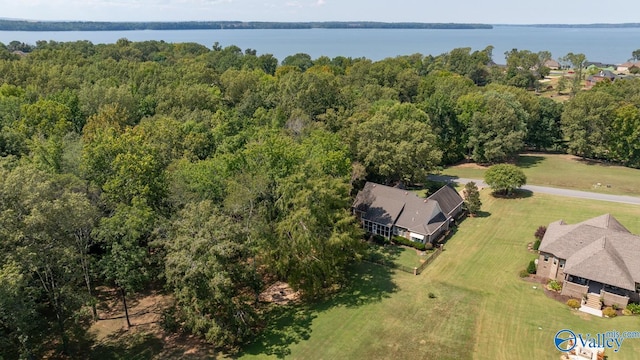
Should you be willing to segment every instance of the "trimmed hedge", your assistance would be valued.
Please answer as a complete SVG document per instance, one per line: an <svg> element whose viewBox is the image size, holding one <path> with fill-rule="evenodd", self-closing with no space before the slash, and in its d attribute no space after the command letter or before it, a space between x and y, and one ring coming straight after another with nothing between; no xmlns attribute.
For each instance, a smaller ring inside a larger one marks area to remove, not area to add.
<svg viewBox="0 0 640 360"><path fill-rule="evenodd" d="M412 247L417 249L423 251L427 250L427 246L424 244L417 242L412 241L408 239L398 236L393 236L392 240L396 243ZM433 248L433 244L429 244L430 248L429 249Z"/></svg>
<svg viewBox="0 0 640 360"><path fill-rule="evenodd" d="M541 241L540 239L536 239L533 245L533 250L538 251L539 249L540 243L541 245Z"/></svg>
<svg viewBox="0 0 640 360"><path fill-rule="evenodd" d="M529 263L527 268L527 272L530 274L535 274L536 272L536 268L535 259L532 259Z"/></svg>

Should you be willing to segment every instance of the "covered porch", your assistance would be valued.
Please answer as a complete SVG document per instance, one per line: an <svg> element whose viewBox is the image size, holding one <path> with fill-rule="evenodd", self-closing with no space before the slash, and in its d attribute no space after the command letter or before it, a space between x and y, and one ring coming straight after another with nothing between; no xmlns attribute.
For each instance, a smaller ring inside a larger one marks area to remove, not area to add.
<svg viewBox="0 0 640 360"><path fill-rule="evenodd" d="M629 292L630 290L620 288L589 279L565 274L565 282L561 294L578 298L587 298L588 293L589 294L588 298L593 298L594 296L598 296L604 306L612 306L614 305L621 308L625 308L628 304L630 299Z"/></svg>

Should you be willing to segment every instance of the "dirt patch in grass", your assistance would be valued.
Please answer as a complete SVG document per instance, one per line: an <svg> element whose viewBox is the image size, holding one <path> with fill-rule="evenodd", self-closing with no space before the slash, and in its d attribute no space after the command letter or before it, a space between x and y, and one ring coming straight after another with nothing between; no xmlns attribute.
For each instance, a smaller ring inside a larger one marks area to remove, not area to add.
<svg viewBox="0 0 640 360"><path fill-rule="evenodd" d="M263 292L259 296L260 301L273 303L279 305L286 305L291 302L295 302L299 300L300 296L300 292L295 291L286 283L280 281L275 283L270 286Z"/></svg>
<svg viewBox="0 0 640 360"><path fill-rule="evenodd" d="M473 162L463 162L465 163L460 163L455 165L455 167L459 168L463 168L474 169L484 170L488 169L488 166L481 165Z"/></svg>

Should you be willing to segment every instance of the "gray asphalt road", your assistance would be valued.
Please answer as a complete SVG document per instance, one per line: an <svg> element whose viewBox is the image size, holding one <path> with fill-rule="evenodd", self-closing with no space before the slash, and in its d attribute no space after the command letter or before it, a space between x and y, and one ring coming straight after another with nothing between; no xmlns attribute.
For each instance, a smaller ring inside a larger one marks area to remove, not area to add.
<svg viewBox="0 0 640 360"><path fill-rule="evenodd" d="M542 193L554 195L604 201L640 205L640 197L625 196L605 194L590 192L565 189L547 187L532 185L526 185L521 188L536 193ZM471 181L475 182L480 187L487 187L487 185L484 181L479 179L457 178L448 176L434 175L429 175L429 179L437 181L455 182L456 183L465 184Z"/></svg>

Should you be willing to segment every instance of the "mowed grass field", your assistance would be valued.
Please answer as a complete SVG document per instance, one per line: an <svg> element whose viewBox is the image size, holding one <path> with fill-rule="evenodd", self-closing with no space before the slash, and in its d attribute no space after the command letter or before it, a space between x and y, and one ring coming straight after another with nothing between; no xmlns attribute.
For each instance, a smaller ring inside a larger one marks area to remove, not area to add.
<svg viewBox="0 0 640 360"><path fill-rule="evenodd" d="M570 155L552 154L527 153L520 155L516 164L525 172L528 184L595 192L622 195L640 196L640 170L583 160ZM486 168L475 164L461 164L444 169L442 174L468 178L483 179Z"/></svg>
<svg viewBox="0 0 640 360"><path fill-rule="evenodd" d="M487 190L482 190L484 217L464 219L456 234L446 243L446 251L419 276L394 271L377 265L359 264L354 271L352 285L333 300L306 307L282 307L279 319L268 324L265 333L243 351L240 358L253 359L271 358L312 359L559 359L560 353L554 348L553 337L558 330L567 328L577 332L593 334L610 330L625 331L640 331L640 317L599 318L572 310L568 306L547 297L539 284L524 281L517 275L535 255L527 251L527 244L533 240L533 234L537 227L559 219L573 223L610 212L635 234L640 233L640 207L636 206L534 194L530 197L515 199L494 199ZM606 351L610 359L637 359L640 352L640 339L625 340L620 352Z"/></svg>

